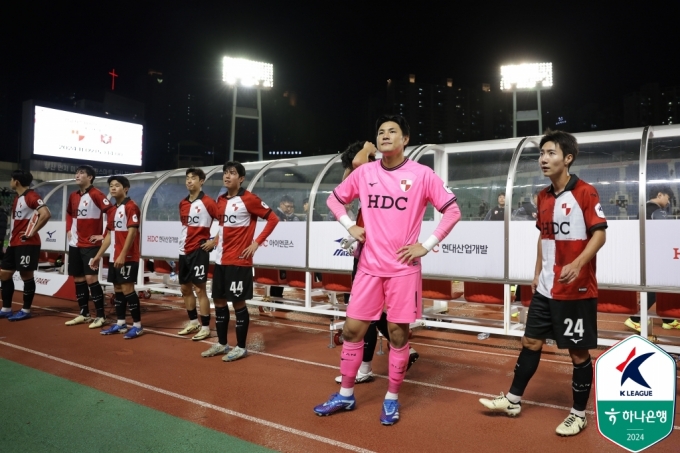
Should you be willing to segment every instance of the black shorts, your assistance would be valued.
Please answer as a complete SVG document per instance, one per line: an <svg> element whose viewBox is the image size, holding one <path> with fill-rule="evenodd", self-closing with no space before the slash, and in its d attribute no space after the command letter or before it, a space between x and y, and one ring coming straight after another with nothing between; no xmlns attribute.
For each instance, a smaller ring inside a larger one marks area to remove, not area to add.
<svg viewBox="0 0 680 453"><path fill-rule="evenodd" d="M209 253L200 248L186 255L180 255L179 260L179 284L185 284L192 283L197 285L206 283L209 269Z"/></svg>
<svg viewBox="0 0 680 453"><path fill-rule="evenodd" d="M17 271L21 272L28 271L35 271L38 267L40 252L40 245L23 245L19 246L9 246L7 249L0 265L3 270Z"/></svg>
<svg viewBox="0 0 680 453"><path fill-rule="evenodd" d="M120 268L116 268L113 261L110 261L108 267L108 274L107 281L110 283L117 284L136 283L139 269L139 262L136 261L132 262L126 262Z"/></svg>
<svg viewBox="0 0 680 453"><path fill-rule="evenodd" d="M597 298L566 301L550 299L536 292L533 296L528 312L526 325L525 336L534 339L554 339L559 349L595 349L597 345Z"/></svg>
<svg viewBox="0 0 680 453"><path fill-rule="evenodd" d="M70 246L69 248L69 252L68 275L78 277L88 275L98 275L98 270L93 270L89 264L91 259L95 257L100 247L92 247L82 248Z"/></svg>
<svg viewBox="0 0 680 453"><path fill-rule="evenodd" d="M252 299L253 295L253 268L240 266L226 265L215 265L213 276L212 289L212 298L230 301L239 301Z"/></svg>

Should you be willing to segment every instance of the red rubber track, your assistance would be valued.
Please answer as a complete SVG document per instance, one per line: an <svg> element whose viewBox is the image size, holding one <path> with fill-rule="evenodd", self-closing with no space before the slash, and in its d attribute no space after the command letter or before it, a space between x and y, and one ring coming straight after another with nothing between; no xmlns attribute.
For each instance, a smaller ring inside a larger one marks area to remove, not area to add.
<svg viewBox="0 0 680 453"><path fill-rule="evenodd" d="M384 377L356 387L357 409L329 417L317 417L311 409L339 389L333 380L338 374L340 348L328 349L329 337L326 319L298 313L257 314L252 309L248 348L255 353L234 363L224 363L220 357L202 358L199 353L209 347L208 342L193 342L175 335L187 319L177 300L142 300L145 336L128 341L119 336L103 336L84 325L65 327L64 322L76 315L76 302L36 295L32 319L20 322L0 321L0 357L38 369L278 451L354 451L569 452L619 452L624 450L600 436L594 416L590 412L588 429L573 438L560 438L553 432L571 408L571 365L566 354L546 346L541 365L526 391L522 414L516 419L487 413L477 399L508 390L519 348L519 338L494 338L481 342L472 334L418 330L411 341L421 357L409 372L400 394L402 420L388 428L379 423L381 404L387 388L387 355L374 357L374 372ZM646 451L653 452L677 452L680 435L676 429L670 437ZM229 330L229 344L235 344L233 314ZM21 293L14 294L15 309L20 308Z"/></svg>

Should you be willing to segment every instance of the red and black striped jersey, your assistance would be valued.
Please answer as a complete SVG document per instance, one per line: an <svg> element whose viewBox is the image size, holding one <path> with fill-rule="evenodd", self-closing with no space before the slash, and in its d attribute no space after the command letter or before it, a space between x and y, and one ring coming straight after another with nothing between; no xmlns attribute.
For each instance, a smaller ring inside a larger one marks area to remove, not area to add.
<svg viewBox="0 0 680 453"><path fill-rule="evenodd" d="M27 230L30 221L35 211L45 206L43 201L37 192L31 189L27 189L22 195L15 197L12 206L12 211L10 229L10 246L35 245L41 245L40 237L36 232L32 237L22 242L23 233Z"/></svg>
<svg viewBox="0 0 680 453"><path fill-rule="evenodd" d="M98 244L89 241L90 236L95 235L100 235L104 232L103 216L112 206L106 195L94 186L90 186L83 192L78 190L70 194L66 211L66 230L71 232L71 239L68 246L79 247L93 247ZM101 246L101 242L97 243Z"/></svg>
<svg viewBox="0 0 680 453"><path fill-rule="evenodd" d="M578 276L572 283L563 284L558 281L563 267L573 262L585 249L595 230L607 228L607 222L601 206L597 190L589 184L581 180L573 174L562 193L555 195L552 185L538 193L536 227L540 230L542 250L542 267L537 290L543 296L557 300L574 300L596 298L598 294L596 275L596 256L582 267Z"/></svg>
<svg viewBox="0 0 680 453"><path fill-rule="evenodd" d="M182 225L182 229L179 240L179 254L182 255L191 253L200 247L202 241L206 241L210 239L210 230L213 220L219 217L215 201L201 191L195 200L190 201L188 196L181 201L179 205L180 218Z"/></svg>
<svg viewBox="0 0 680 453"><path fill-rule="evenodd" d="M125 262L140 261L140 251L139 228L141 215L140 210L136 203L129 198L125 198L119 205L116 205L115 210L108 211L107 218L107 229L114 233L113 241L114 247L113 260L116 260L121 253L129 233L128 228L134 228L133 233L135 237L125 256Z"/></svg>
<svg viewBox="0 0 680 453"><path fill-rule="evenodd" d="M246 190L241 188L236 196L229 198L227 192L217 198L217 209L220 227L220 233L217 251L216 264L241 266L248 267L253 265L252 256L246 259L240 257L243 251L252 244L258 217L266 220L267 224L256 240L260 246L271 233L280 220L274 215L268 205L261 200L258 196Z"/></svg>

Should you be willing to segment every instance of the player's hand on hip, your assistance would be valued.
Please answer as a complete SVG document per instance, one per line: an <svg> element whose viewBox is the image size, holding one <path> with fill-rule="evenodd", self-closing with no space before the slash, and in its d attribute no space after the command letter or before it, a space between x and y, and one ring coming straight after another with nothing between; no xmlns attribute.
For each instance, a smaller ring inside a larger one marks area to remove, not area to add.
<svg viewBox="0 0 680 453"><path fill-rule="evenodd" d="M572 263L567 265L562 268L558 282L564 284L569 284L573 282L578 276L580 271L580 267L578 267Z"/></svg>
<svg viewBox="0 0 680 453"><path fill-rule="evenodd" d="M209 240L207 241L201 245L201 249L207 252L211 252L215 247L216 243L214 240Z"/></svg>
<svg viewBox="0 0 680 453"><path fill-rule="evenodd" d="M247 259L250 257L254 256L255 251L259 248L259 244L255 241L253 241L251 245L244 250L241 254L239 258L243 259Z"/></svg>
<svg viewBox="0 0 680 453"><path fill-rule="evenodd" d="M415 243L417 244L408 245L404 246L397 250L398 258L399 262L403 264L412 262L415 259L423 256L427 254L428 250L423 247L421 243Z"/></svg>
<svg viewBox="0 0 680 453"><path fill-rule="evenodd" d="M349 234L356 239L361 242L365 242L365 229L356 225L354 225L348 229Z"/></svg>
<svg viewBox="0 0 680 453"><path fill-rule="evenodd" d="M104 236L102 235L91 235L88 239L90 243L95 243L103 240ZM70 241L70 238L69 239Z"/></svg>

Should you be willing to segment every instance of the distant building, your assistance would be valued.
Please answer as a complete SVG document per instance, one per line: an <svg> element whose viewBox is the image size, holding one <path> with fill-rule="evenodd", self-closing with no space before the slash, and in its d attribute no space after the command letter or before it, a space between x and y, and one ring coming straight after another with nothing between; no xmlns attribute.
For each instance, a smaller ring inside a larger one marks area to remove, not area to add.
<svg viewBox="0 0 680 453"><path fill-rule="evenodd" d="M407 118L411 127L410 145L417 145L429 143L451 143L505 138L512 136L512 122L511 99L499 90L492 90L490 84L480 84L477 88L454 87L452 79L447 79L444 83L436 84L417 82L415 75L411 74L406 80L389 80L387 84L386 101L386 110L403 115Z"/></svg>

